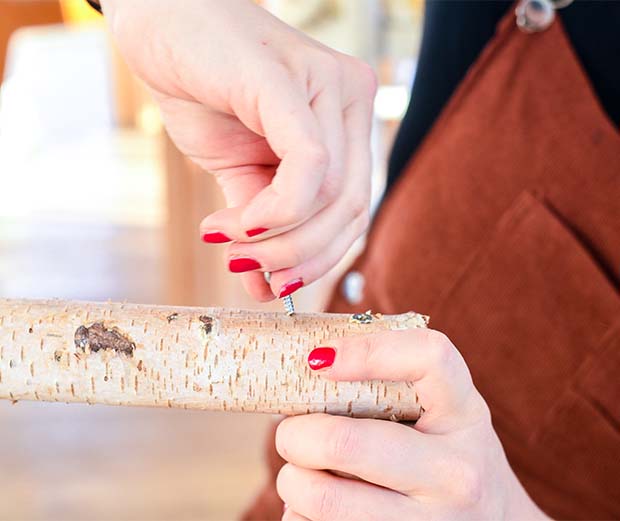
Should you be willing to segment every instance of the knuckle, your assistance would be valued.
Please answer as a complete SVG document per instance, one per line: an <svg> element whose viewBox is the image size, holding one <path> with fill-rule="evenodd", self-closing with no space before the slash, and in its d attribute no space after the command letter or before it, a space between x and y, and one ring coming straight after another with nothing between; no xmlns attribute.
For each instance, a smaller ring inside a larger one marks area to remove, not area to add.
<svg viewBox="0 0 620 521"><path fill-rule="evenodd" d="M361 353L362 368L367 368L374 367L375 363L374 356L375 358L375 353L374 344L371 337L367 336L362 338L360 344L362 344L357 346Z"/></svg>
<svg viewBox="0 0 620 521"><path fill-rule="evenodd" d="M472 385L470 393L472 397L471 402L472 416L476 418L483 425L487 427L488 432L493 432L492 419L491 411L488 405L480 393Z"/></svg>
<svg viewBox="0 0 620 521"><path fill-rule="evenodd" d="M317 505L317 519L321 521L330 521L341 518L341 505L342 503L340 495L338 491L335 487L331 487L323 480L316 480L312 486L312 491L311 493L314 499L313 504Z"/></svg>
<svg viewBox="0 0 620 521"><path fill-rule="evenodd" d="M338 196L341 192L341 183L337 176L333 175L327 176L322 185L319 192L319 197L322 203L327 204L332 202L337 199Z"/></svg>
<svg viewBox="0 0 620 521"><path fill-rule="evenodd" d="M304 220L308 217L308 209L303 201L290 197L286 202L286 206L281 206L278 210L278 221L287 225L298 223Z"/></svg>
<svg viewBox="0 0 620 521"><path fill-rule="evenodd" d="M493 425L492 414L489 406L486 402L481 395L479 395L478 410L479 410L480 416L485 425L487 425L490 429L493 429Z"/></svg>
<svg viewBox="0 0 620 521"><path fill-rule="evenodd" d="M334 54L322 52L317 59L318 69L321 71L327 82L334 82L339 83L342 79L344 75L343 72L343 67L341 61Z"/></svg>
<svg viewBox="0 0 620 521"><path fill-rule="evenodd" d="M282 268L289 268L293 267L298 266L304 262L307 258L307 254L305 250L301 245L297 244L289 243L290 244L282 245L279 249L282 261L274 263L282 266Z"/></svg>
<svg viewBox="0 0 620 521"><path fill-rule="evenodd" d="M349 201L349 208L352 218L356 218L361 214L369 211L369 199L365 193L357 193L353 195Z"/></svg>
<svg viewBox="0 0 620 521"><path fill-rule="evenodd" d="M346 422L335 420L328 433L326 448L326 460L336 465L349 462L359 455L359 450L360 442L355 430L350 422Z"/></svg>
<svg viewBox="0 0 620 521"><path fill-rule="evenodd" d="M457 467L457 475L454 481L456 489L455 492L455 497L458 503L464 507L470 507L480 502L483 494L483 486L481 473L477 466L467 462L461 461Z"/></svg>
<svg viewBox="0 0 620 521"><path fill-rule="evenodd" d="M329 152L326 146L319 142L314 141L309 143L304 146L304 154L307 160L317 168L322 169L326 169L329 165L330 161L330 157Z"/></svg>
<svg viewBox="0 0 620 521"><path fill-rule="evenodd" d="M429 355L433 366L441 368L447 367L451 364L454 354L454 348L451 341L449 339L445 334L437 331L429 330L428 335L428 341Z"/></svg>
<svg viewBox="0 0 620 521"><path fill-rule="evenodd" d="M356 77L359 84L365 94L370 97L374 97L378 87L378 82L376 74L373 68L367 63L361 60L356 59L354 63Z"/></svg>

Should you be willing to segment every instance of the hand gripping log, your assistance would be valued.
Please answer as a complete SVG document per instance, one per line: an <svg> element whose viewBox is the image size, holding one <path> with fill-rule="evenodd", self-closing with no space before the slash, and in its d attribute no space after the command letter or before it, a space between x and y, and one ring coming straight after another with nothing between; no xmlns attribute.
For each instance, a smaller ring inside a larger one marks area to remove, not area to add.
<svg viewBox="0 0 620 521"><path fill-rule="evenodd" d="M33 400L190 408L207 410L276 413L289 415L319 412L360 417L415 421L422 411L413 384L405 382L370 381L366 382L332 382L309 370L306 360L309 352L330 338L366 334L380 331L426 327L427 317L413 313L392 316L325 314L287 314L210 308L169 307L113 303L97 303L58 301L0 300L0 398L14 400Z"/></svg>

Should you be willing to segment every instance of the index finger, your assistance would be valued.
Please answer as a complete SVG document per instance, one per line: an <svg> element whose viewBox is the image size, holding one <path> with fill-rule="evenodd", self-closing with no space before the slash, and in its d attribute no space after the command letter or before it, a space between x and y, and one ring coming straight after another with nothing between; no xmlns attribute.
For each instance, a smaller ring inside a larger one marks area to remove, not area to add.
<svg viewBox="0 0 620 521"><path fill-rule="evenodd" d="M330 158L320 125L312 109L303 88L292 80L284 72L276 73L267 85L279 85L278 90L264 88L259 94L257 102L258 131L263 135L280 161L272 182L250 201L242 216L242 225L248 229L260 227L277 228L299 223L316 213L322 206L318 196L329 166Z"/></svg>
<svg viewBox="0 0 620 521"><path fill-rule="evenodd" d="M308 359L311 367L321 366L321 361L326 357L334 362L321 371L322 376L334 380L357 381L382 379L392 381L410 381L415 383L416 392L425 411L419 424L432 426L433 418L449 416L458 419L459 423L480 413L479 403L475 398L479 396L473 384L470 373L462 357L456 348L444 334L430 329L413 329L404 331L390 331L376 334L330 340L325 346L311 352Z"/></svg>

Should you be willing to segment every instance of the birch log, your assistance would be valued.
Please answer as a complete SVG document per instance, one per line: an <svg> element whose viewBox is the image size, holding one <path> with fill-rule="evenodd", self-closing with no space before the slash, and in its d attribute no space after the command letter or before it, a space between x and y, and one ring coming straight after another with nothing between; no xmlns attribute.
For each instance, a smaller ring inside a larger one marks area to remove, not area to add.
<svg viewBox="0 0 620 521"><path fill-rule="evenodd" d="M211 308L168 307L127 304L54 301L0 300L0 398L124 405L176 407L211 410L279 413L288 415L319 412L360 417L406 420L417 420L421 410L413 385L405 382L332 382L309 370L306 361L308 353L329 338L370 333L383 330L426 327L427 317L413 313L392 316L364 315L354 320L351 315L331 314L297 314L291 317L284 314Z"/></svg>

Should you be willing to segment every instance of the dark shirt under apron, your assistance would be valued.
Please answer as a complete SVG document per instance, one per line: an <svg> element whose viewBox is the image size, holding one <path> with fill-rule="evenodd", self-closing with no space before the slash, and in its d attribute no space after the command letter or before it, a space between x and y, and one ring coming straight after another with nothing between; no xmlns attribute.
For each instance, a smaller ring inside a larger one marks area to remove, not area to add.
<svg viewBox="0 0 620 521"><path fill-rule="evenodd" d="M423 139L447 101L481 51L495 32L496 25L505 13L515 5L512 1L473 0L469 1L427 0L425 7L424 30L416 77L414 81L410 104L394 144L389 163L388 174L388 189L393 184ZM620 126L620 1L610 0L597 1L579 0L557 12L563 21L574 48L596 92L603 107L616 126Z"/></svg>

